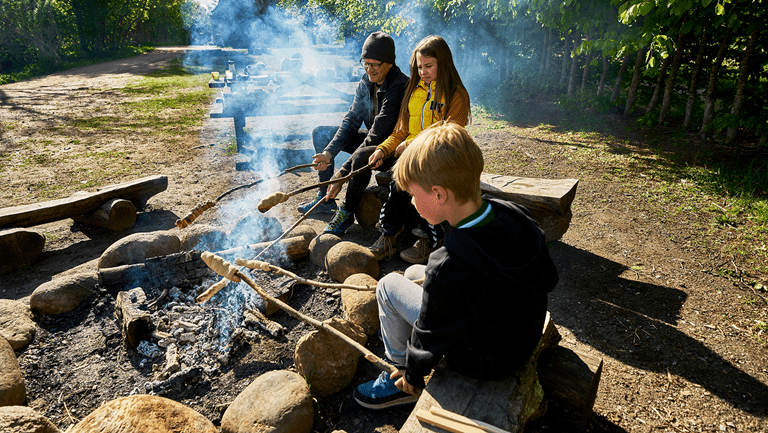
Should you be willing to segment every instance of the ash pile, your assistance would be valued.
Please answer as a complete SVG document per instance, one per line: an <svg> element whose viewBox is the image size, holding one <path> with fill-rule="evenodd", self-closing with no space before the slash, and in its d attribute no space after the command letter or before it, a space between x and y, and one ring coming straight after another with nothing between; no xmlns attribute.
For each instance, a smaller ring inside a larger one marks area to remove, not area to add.
<svg viewBox="0 0 768 433"><path fill-rule="evenodd" d="M177 285L162 289L157 288L147 289L139 287L117 293L115 301L115 313L127 346L137 351L142 357L140 367L152 364L153 380L144 383L144 389L138 391L153 395L163 395L189 384L209 380L219 374L220 370L244 344L253 344L265 336L269 338L282 336L284 328L267 317L268 309L264 300L245 283L232 283L204 303L198 303L195 298L216 280L206 279L198 285ZM259 273L252 279L276 297L284 299L290 296L295 281L289 277Z"/></svg>

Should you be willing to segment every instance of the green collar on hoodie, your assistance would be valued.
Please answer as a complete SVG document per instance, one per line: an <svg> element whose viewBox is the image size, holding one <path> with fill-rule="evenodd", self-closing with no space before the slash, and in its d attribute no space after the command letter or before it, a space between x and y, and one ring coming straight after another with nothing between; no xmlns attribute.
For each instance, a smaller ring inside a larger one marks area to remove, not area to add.
<svg viewBox="0 0 768 433"><path fill-rule="evenodd" d="M482 206L474 213L459 222L456 227L460 229L472 227L477 227L485 225L489 223L495 219L495 214L489 202L483 200Z"/></svg>

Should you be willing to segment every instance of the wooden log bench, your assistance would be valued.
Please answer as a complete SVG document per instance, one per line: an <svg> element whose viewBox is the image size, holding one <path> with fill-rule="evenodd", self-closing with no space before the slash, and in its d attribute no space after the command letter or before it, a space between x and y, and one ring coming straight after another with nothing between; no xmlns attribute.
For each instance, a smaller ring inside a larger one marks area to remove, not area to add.
<svg viewBox="0 0 768 433"><path fill-rule="evenodd" d="M0 267L0 275L34 263L44 248L45 238L32 230L20 229L71 218L82 223L118 231L132 227L136 221L136 210L144 207L149 198L167 189L168 182L167 177L156 175L102 188L94 192L78 192L67 198L0 209L0 258L3 263Z"/></svg>
<svg viewBox="0 0 768 433"><path fill-rule="evenodd" d="M102 206L114 199L128 200L138 209L143 209L149 198L167 189L168 181L166 176L155 175L103 188L94 192L84 193L77 193L67 198L0 209L0 228L15 227L28 227L57 221L69 218L76 218L97 212ZM109 208L102 211L108 215L112 207L124 205L124 203L113 204ZM121 216L125 212L118 212Z"/></svg>
<svg viewBox="0 0 768 433"><path fill-rule="evenodd" d="M526 207L543 230L547 241L553 241L561 238L568 228L572 217L571 206L575 196L578 183L578 179L542 179L505 176L482 173L481 178L481 191L485 195L506 199ZM373 228L378 220L381 207L388 195L388 186L391 179L391 174L384 172L380 172L375 175L375 184L367 188L355 215L359 224L366 228Z"/></svg>
<svg viewBox="0 0 768 433"><path fill-rule="evenodd" d="M603 362L594 357L577 355L569 349L558 346L560 336L548 313L545 323L542 338L528 362L517 370L497 380L491 381L475 380L451 371L443 361L434 370L413 410L402 427L400 433L448 432L483 433L478 428L447 421L445 417L434 415L432 411L442 410L493 426L506 432L522 432L527 421L533 420L545 413L548 399L556 398L566 406L574 408L575 412L573 424L577 430L585 426L593 406ZM561 393L552 390L557 388Z"/></svg>

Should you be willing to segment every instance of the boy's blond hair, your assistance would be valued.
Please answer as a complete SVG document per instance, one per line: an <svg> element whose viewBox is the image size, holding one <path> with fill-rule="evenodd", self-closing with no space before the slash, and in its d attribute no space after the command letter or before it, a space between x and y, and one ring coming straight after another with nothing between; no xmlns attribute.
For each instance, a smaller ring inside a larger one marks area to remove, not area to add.
<svg viewBox="0 0 768 433"><path fill-rule="evenodd" d="M417 185L429 192L433 186L440 186L452 192L457 202L461 204L480 198L480 177L484 167L482 152L467 131L463 127L451 122L441 121L422 131L408 146L394 165L394 179L398 188L405 191L409 185Z"/></svg>

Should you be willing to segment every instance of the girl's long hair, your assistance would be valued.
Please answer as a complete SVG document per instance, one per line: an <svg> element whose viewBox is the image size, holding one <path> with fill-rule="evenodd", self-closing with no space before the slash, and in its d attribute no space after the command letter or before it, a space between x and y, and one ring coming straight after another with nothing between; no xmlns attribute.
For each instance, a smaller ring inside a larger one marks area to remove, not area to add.
<svg viewBox="0 0 768 433"><path fill-rule="evenodd" d="M441 98L445 98L445 105L437 110L447 110L457 89L464 86L454 63L451 51L447 43L442 37L435 35L429 35L419 42L413 52L410 61L410 77L401 105L398 121L399 127L407 129L409 116L408 107L409 101L420 80L417 61L417 54L437 59L437 74L434 100L439 102Z"/></svg>

